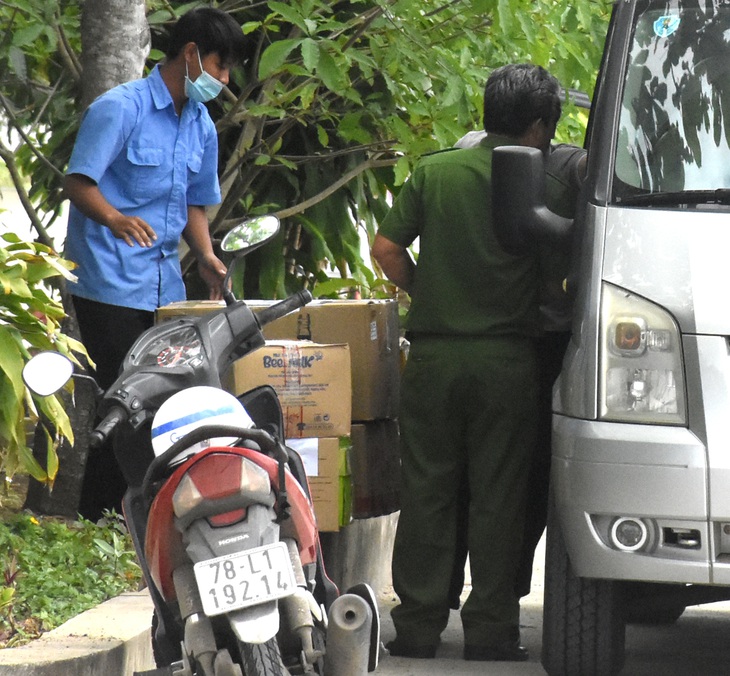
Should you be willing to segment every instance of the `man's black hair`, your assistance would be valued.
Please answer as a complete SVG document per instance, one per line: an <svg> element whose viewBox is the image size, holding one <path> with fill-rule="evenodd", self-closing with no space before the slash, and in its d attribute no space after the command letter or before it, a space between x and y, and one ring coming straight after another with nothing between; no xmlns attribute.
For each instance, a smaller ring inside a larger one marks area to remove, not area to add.
<svg viewBox="0 0 730 676"><path fill-rule="evenodd" d="M187 43L193 42L198 46L201 58L211 53L217 53L223 63L231 65L242 62L245 56L245 41L241 27L229 14L215 8L201 7L189 11L182 15L173 27L165 57L171 60L177 57Z"/></svg>
<svg viewBox="0 0 730 676"><path fill-rule="evenodd" d="M484 127L486 132L517 138L523 135L535 120L542 119L547 125L556 124L561 114L560 86L558 80L541 67L531 64L512 64L495 69L488 78L484 93Z"/></svg>

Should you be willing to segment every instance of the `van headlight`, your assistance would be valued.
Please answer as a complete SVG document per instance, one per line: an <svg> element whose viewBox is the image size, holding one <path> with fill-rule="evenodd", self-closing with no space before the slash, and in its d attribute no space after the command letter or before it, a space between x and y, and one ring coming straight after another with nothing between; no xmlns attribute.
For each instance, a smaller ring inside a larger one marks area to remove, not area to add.
<svg viewBox="0 0 730 676"><path fill-rule="evenodd" d="M663 308L605 282L602 287L601 322L601 358L600 419L628 422L686 425L686 411L680 333L672 316Z"/></svg>

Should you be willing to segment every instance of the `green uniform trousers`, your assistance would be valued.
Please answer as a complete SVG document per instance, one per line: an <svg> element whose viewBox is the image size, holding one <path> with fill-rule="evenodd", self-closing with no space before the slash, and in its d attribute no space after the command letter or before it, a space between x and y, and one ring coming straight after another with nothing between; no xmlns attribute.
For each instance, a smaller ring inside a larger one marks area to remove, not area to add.
<svg viewBox="0 0 730 676"><path fill-rule="evenodd" d="M394 548L392 569L394 588L401 602L391 612L398 639L416 646L437 644L449 618L449 590L455 558L460 494L465 476L469 487L467 538L473 587L461 613L465 644L490 647L519 637L519 600L514 590L524 524L526 481L536 435L537 409L537 373L533 341L521 337L488 338L415 336L403 375L400 420L402 472L401 507Z"/></svg>

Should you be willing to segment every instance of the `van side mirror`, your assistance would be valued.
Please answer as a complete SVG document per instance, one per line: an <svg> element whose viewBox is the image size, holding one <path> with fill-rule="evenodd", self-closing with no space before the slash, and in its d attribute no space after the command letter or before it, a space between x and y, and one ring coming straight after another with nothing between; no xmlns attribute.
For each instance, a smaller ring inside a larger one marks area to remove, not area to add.
<svg viewBox="0 0 730 676"><path fill-rule="evenodd" d="M538 149L524 146L503 146L494 149L492 161L492 199L493 221L497 238L501 246L509 253L515 255L524 254L542 242L553 243L563 241L571 235L573 220L561 217L551 212L545 204L546 181L542 153Z"/></svg>

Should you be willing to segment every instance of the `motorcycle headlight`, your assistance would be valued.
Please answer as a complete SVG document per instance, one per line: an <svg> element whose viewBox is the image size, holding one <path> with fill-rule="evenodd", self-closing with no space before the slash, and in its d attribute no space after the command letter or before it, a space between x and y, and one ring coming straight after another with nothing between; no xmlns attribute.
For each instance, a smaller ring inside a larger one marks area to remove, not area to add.
<svg viewBox="0 0 730 676"><path fill-rule="evenodd" d="M680 334L674 318L663 308L605 282L602 288L601 319L601 352L600 419L628 422L686 425L686 410Z"/></svg>

